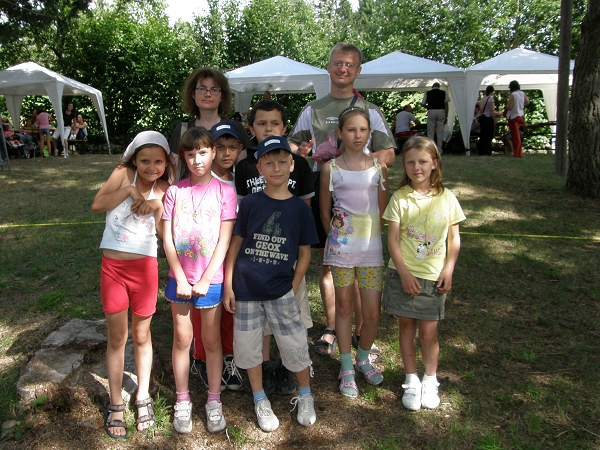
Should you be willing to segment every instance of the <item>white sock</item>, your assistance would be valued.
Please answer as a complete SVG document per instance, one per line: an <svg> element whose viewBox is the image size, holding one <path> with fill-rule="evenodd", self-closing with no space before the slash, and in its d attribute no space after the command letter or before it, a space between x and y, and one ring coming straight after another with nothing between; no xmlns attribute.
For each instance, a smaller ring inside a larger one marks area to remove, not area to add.
<svg viewBox="0 0 600 450"><path fill-rule="evenodd" d="M430 376L424 374L422 382L424 383L427 382L438 382L437 378L437 374L435 373L434 375Z"/></svg>
<svg viewBox="0 0 600 450"><path fill-rule="evenodd" d="M405 384L420 383L420 381L417 373L413 373L411 374L406 374L405 383Z"/></svg>

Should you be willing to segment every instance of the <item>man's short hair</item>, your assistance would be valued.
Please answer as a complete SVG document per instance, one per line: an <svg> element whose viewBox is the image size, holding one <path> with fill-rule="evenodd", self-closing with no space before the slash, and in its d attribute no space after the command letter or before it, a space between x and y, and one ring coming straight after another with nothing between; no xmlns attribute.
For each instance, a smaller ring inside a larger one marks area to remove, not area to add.
<svg viewBox="0 0 600 450"><path fill-rule="evenodd" d="M438 82L434 82L436 83L433 83L432 87L435 88L440 88L440 83Z"/></svg>
<svg viewBox="0 0 600 450"><path fill-rule="evenodd" d="M330 56L329 60L330 64L332 62L332 58L334 54L339 52L346 53L353 52L357 54L359 60L358 64L359 68L362 64L363 55L361 50L355 45L350 43L344 42L339 42L334 45L330 52Z"/></svg>

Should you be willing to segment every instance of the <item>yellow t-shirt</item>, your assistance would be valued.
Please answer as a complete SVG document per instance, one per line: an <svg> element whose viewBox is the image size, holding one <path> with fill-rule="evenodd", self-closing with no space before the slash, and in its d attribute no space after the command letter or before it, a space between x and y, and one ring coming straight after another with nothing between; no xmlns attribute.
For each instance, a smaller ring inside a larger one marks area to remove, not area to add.
<svg viewBox="0 0 600 450"><path fill-rule="evenodd" d="M453 193L448 189L444 189L442 194L435 196L429 194L425 197L414 190L407 184L394 193L383 215L384 219L393 222L398 222L400 226L400 240L399 244L403 259L410 273L415 277L433 281L437 280L444 266L446 257L446 244L448 227L466 219L458 201ZM390 257L389 268L396 269Z"/></svg>

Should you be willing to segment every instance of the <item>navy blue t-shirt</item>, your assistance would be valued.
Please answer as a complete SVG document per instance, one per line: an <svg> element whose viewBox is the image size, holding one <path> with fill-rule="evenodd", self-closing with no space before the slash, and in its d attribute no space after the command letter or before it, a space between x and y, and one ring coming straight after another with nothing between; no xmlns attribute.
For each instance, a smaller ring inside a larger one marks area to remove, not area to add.
<svg viewBox="0 0 600 450"><path fill-rule="evenodd" d="M273 199L263 192L257 192L244 197L239 206L238 216L232 233L243 238L242 245L238 254L233 273L233 289L237 300L246 301L273 300L280 298L291 290L294 276L294 265L298 256L298 247L319 242L311 210L304 201L295 196L282 200Z"/></svg>

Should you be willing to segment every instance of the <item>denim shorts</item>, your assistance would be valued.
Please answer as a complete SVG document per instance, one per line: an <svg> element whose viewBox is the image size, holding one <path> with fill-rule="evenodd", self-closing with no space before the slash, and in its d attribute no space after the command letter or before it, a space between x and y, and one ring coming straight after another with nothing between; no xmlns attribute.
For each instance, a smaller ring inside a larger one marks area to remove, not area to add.
<svg viewBox="0 0 600 450"><path fill-rule="evenodd" d="M401 278L396 270L387 268L386 279L383 293L382 306L385 311L395 316L406 317L421 320L440 320L444 319L444 313L446 294L439 294L436 287L437 281L426 280L421 278L416 278L421 286L421 293L415 296L405 293L402 286Z"/></svg>
<svg viewBox="0 0 600 450"><path fill-rule="evenodd" d="M170 276L168 282L165 288L165 298L169 301L175 303L192 303L195 308L200 309L212 308L218 305L222 301L224 288L223 284L211 284L205 297L199 297L193 296L189 299L180 298L176 296L177 290L177 283L175 279Z"/></svg>
<svg viewBox="0 0 600 450"><path fill-rule="evenodd" d="M50 134L50 130L48 129L39 129L39 134L42 135L47 135L45 134L49 135Z"/></svg>

